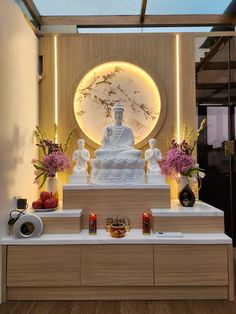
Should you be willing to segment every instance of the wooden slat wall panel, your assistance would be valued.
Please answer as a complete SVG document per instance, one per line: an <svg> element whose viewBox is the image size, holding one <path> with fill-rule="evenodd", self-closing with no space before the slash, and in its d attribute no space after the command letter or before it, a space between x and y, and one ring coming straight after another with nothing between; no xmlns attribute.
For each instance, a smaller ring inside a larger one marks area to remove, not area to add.
<svg viewBox="0 0 236 314"><path fill-rule="evenodd" d="M167 96L167 117L161 130L158 137L159 145L163 151L166 149L165 142L165 137L171 138L174 129L175 109L175 78L172 71L175 71L175 36L158 36L155 34L147 34L143 37L142 34L133 34L131 35L123 34L111 35L91 35L69 36L60 36L58 39L59 80L59 126L63 126L59 135L60 140L65 141L67 135L70 130L77 126L73 110L73 100L75 91L78 84L88 70L101 63L114 60L121 60L133 63L141 67L149 73L159 83L159 88L162 88ZM76 147L76 141L82 134L78 131L71 143L68 153L71 154ZM92 159L94 156L94 149L86 145L90 151ZM66 182L66 175L61 181Z"/></svg>
<svg viewBox="0 0 236 314"><path fill-rule="evenodd" d="M154 249L155 285L160 286L228 286L228 270L227 245L156 245Z"/></svg>
<svg viewBox="0 0 236 314"><path fill-rule="evenodd" d="M65 142L68 132L72 129L77 127L77 123L74 116L73 107L73 100L75 91L78 84L84 75L93 67L104 62L115 60L127 61L136 64L148 72L157 83L162 94L165 94L166 103L167 107L166 118L162 127L157 136L158 142L158 146L164 154L167 150L166 139L171 140L176 130L176 36L172 34L95 34L77 35L64 34L65 35L58 35L58 98L59 105L58 112L59 142ZM181 126L186 125L191 126L195 125L195 79L194 58L195 54L194 47L194 37L190 34L182 34L180 38L180 102L181 106L180 114ZM53 50L53 36L48 35L40 39L40 52L48 56L44 60L44 69L45 77L40 84L40 125L47 130L50 129L49 136L52 132L54 109L54 103ZM72 140L68 152L70 156L77 146L75 141L83 135L78 131ZM64 184L67 180L68 174L60 174L60 185ZM92 159L94 156L94 149L87 144L87 147L90 151ZM171 196L176 198L176 192ZM142 150L144 151L147 147L146 145Z"/></svg>
<svg viewBox="0 0 236 314"><path fill-rule="evenodd" d="M175 36L171 35L166 35L146 34L142 36L141 34L131 34L133 35L122 34L112 35L91 35L69 36L60 36L58 39L58 49L60 69L59 70L60 89L59 118L59 124L63 124L63 130L61 134L61 138L65 137L67 130L77 126L73 111L73 101L74 93L78 84L87 71L99 64L107 61L116 60L121 60L128 61L142 67L150 73L157 82L160 81L168 96L169 111L168 120L163 128L169 133L172 128L173 108L175 104L175 95L172 94L175 87L175 79L172 72L175 68Z"/></svg>

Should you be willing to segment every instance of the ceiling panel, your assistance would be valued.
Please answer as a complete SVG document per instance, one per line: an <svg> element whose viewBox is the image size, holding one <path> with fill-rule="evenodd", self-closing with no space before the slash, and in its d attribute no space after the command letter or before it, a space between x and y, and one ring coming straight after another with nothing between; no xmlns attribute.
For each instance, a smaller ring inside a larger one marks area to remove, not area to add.
<svg viewBox="0 0 236 314"><path fill-rule="evenodd" d="M141 11L141 0L49 0L33 0L40 14L45 16L48 15L68 15L66 16L75 15L135 15L139 15Z"/></svg>
<svg viewBox="0 0 236 314"><path fill-rule="evenodd" d="M191 14L222 14L230 3L232 0L148 0L146 14L149 15L160 15Z"/></svg>

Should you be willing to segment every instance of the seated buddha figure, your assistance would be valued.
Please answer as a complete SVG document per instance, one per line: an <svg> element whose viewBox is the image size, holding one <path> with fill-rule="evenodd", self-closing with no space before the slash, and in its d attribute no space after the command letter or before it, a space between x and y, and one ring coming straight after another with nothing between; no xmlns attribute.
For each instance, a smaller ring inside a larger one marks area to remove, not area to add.
<svg viewBox="0 0 236 314"><path fill-rule="evenodd" d="M141 156L141 152L133 147L134 143L134 136L133 132L131 128L122 124L124 114L124 110L123 106L119 103L115 103L112 110L114 119L114 125L109 126L105 129L102 140L101 148L95 151L96 158L101 159L129 159L127 160L139 159Z"/></svg>

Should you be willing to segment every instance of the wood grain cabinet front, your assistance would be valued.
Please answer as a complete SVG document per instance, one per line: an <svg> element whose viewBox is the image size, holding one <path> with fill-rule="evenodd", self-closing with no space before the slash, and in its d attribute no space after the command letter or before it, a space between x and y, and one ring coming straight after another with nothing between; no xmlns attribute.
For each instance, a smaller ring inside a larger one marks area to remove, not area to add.
<svg viewBox="0 0 236 314"><path fill-rule="evenodd" d="M227 245L154 245L154 259L155 281L155 286L228 286L228 256Z"/></svg>
<svg viewBox="0 0 236 314"><path fill-rule="evenodd" d="M7 287L37 287L60 286L80 286L80 246L70 245L64 246L66 245L53 246L49 245L45 246L30 246L8 246L7 253Z"/></svg>
<svg viewBox="0 0 236 314"><path fill-rule="evenodd" d="M81 247L81 285L84 286L154 286L153 277L153 245L85 245Z"/></svg>

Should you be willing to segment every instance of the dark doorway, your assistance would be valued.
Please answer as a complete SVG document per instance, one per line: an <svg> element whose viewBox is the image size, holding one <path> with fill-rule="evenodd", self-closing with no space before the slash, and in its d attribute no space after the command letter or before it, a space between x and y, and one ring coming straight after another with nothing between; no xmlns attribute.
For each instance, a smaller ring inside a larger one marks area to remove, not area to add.
<svg viewBox="0 0 236 314"><path fill-rule="evenodd" d="M202 43L200 49L204 49L204 55L196 64L196 89L197 101L198 123L200 124L204 117L207 121L207 126L199 138L198 147L198 164L207 171L204 179L202 188L199 195L200 199L224 211L225 221L225 231L229 236L233 238L234 245L236 245L236 173L235 150L236 106L236 46L234 37L208 37Z"/></svg>

